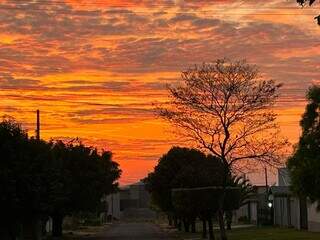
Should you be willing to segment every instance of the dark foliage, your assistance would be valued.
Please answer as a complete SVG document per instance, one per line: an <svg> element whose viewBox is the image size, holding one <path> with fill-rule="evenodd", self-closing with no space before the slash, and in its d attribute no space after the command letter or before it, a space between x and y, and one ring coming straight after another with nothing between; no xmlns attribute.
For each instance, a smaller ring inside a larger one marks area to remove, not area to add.
<svg viewBox="0 0 320 240"><path fill-rule="evenodd" d="M150 173L147 178L143 180L146 184L146 188L151 192L154 203L159 206L162 211L169 212L173 210L171 199L171 189L175 188L188 187L214 186L221 185L221 161L215 158L211 156L207 156L198 150L186 148L174 147L169 150L169 152L161 157L157 166L155 167L154 172Z"/></svg>
<svg viewBox="0 0 320 240"><path fill-rule="evenodd" d="M288 166L290 170L293 190L298 194L309 198L313 201L320 201L320 137L320 86L314 86L309 89L307 96L308 104L300 122L302 133L294 154L288 161Z"/></svg>
<svg viewBox="0 0 320 240"><path fill-rule="evenodd" d="M206 155L198 150L186 148L172 147L169 152L161 157L158 164L152 172L144 179L147 189L151 192L154 203L171 217L177 218L184 223L186 231L189 231L189 226L193 224L198 216L204 223L208 222L210 238L214 238L212 224L212 220L215 216L219 207L220 197L224 195L224 211L231 211L238 208L247 197L252 186L247 181L240 178L229 175L227 179L227 185L230 189L224 194L223 184L225 175L223 171L224 169L223 161L218 158L211 155ZM206 236L205 228L204 230L203 235Z"/></svg>
<svg viewBox="0 0 320 240"><path fill-rule="evenodd" d="M297 0L297 4L298 3L302 6L306 6L304 5L309 4L309 6L310 6L316 2L316 0Z"/></svg>
<svg viewBox="0 0 320 240"><path fill-rule="evenodd" d="M279 127L276 122L276 115L272 109L278 97L281 85L272 80L263 80L256 66L248 64L244 61L233 61L225 59L219 59L212 63L206 63L188 69L181 74L181 80L179 84L169 86L169 101L163 105L159 105L157 109L160 116L171 123L182 137L208 152L221 162L223 167L221 171L223 173L222 186L227 188L227 180L231 173L241 168L246 171L261 165L282 166L282 157L286 150L287 140L282 138L279 133ZM227 239L224 223L223 196L219 204L219 220L221 239Z"/></svg>
<svg viewBox="0 0 320 240"><path fill-rule="evenodd" d="M118 167L118 164L111 160L112 155L111 152L102 152L102 154L98 153L97 149L91 147L87 147L80 143L75 145L71 144L66 144L60 141L52 144L53 159L51 168L52 180L50 186L52 199L51 197L51 215L59 220L66 215L81 212L99 211L98 207L102 196L114 192L117 188L117 183L114 182L119 178L121 172Z"/></svg>
<svg viewBox="0 0 320 240"><path fill-rule="evenodd" d="M4 221L1 225L3 229L9 230L6 235L19 234L18 230L25 222L40 221L46 219L50 216L53 218L54 226L53 234L57 236L62 235L62 223L64 216L82 211L99 211L98 207L103 196L117 190L117 184L116 180L120 177L121 171L117 163L113 162L111 152L106 152L98 153L97 149L91 147L87 147L80 143L76 144L66 144L60 141L54 142L47 142L40 140L29 138L21 126L12 119L5 119L0 124L0 210Z"/></svg>
<svg viewBox="0 0 320 240"><path fill-rule="evenodd" d="M317 1L315 0L296 0L299 5L303 6L307 5L311 6ZM320 15L317 16L313 19L316 19L319 26L320 24Z"/></svg>

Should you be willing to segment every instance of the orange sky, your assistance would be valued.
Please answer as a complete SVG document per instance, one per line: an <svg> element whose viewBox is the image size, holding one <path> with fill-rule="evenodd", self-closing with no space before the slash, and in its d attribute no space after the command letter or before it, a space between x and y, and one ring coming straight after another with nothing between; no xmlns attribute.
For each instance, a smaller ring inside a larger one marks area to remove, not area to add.
<svg viewBox="0 0 320 240"><path fill-rule="evenodd" d="M249 63L257 64L264 75L284 84L277 107L278 118L284 134L293 142L297 141L299 130L298 122L305 106L304 97L306 89L312 84L320 82L320 48L319 43L320 29L312 19L318 12L319 8L309 8L301 9L295 5L295 1L277 0L228 1L192 0L131 0L121 1L111 0L83 1L69 0L41 0L35 1L19 0L0 0L0 115L12 115L19 121L33 134L35 122L35 110L39 108L41 113L43 139L60 138L65 139L79 137L87 144L110 150L114 153L114 159L120 163L123 170L122 184L132 183L145 176L153 167L161 155L177 142L170 132L170 127L160 119L156 118L152 110L152 104L166 99L166 84L179 81L179 71L198 63L207 62L224 57L232 59L247 59Z"/></svg>

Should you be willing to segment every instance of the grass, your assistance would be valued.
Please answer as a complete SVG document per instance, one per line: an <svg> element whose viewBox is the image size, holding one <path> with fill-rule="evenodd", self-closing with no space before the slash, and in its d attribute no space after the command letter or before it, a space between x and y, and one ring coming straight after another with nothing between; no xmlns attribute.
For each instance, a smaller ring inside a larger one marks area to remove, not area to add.
<svg viewBox="0 0 320 240"><path fill-rule="evenodd" d="M230 240L319 240L320 238L320 233L313 233L305 231L299 231L294 229L276 228L252 228L248 229L240 229L229 232Z"/></svg>
<svg viewBox="0 0 320 240"><path fill-rule="evenodd" d="M300 231L293 229L277 228L273 228L253 228L239 229L233 230L228 232L228 239L231 240L320 240L320 233L315 233L304 231ZM178 232L180 233L176 233L178 239L201 239L201 233L192 234L190 233L182 233ZM215 230L215 235L216 239L219 239L219 232Z"/></svg>

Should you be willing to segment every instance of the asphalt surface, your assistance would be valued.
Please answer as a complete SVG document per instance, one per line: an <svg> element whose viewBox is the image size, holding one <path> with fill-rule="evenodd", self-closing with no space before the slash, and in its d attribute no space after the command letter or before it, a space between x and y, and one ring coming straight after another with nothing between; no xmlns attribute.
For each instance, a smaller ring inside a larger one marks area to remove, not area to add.
<svg viewBox="0 0 320 240"><path fill-rule="evenodd" d="M95 237L94 240L148 240L157 240L172 239L167 234L163 233L159 227L153 224L149 223L145 223L141 222L143 223L120 223L115 225L110 229L102 235L98 237Z"/></svg>

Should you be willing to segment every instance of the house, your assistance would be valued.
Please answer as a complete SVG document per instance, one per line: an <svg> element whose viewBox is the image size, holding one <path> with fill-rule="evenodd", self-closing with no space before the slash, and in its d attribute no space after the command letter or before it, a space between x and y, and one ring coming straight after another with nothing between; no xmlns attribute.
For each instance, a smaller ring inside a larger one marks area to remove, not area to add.
<svg viewBox="0 0 320 240"><path fill-rule="evenodd" d="M274 224L281 227L293 227L297 229L307 229L310 231L315 231L320 232L320 213L316 209L316 204L312 204L306 199L295 195L291 192L290 187L290 177L288 169L284 168L280 168L278 171L278 186L271 186L269 194L269 201L272 205L273 217Z"/></svg>
<svg viewBox="0 0 320 240"><path fill-rule="evenodd" d="M318 211L317 210L317 204L313 203L315 204L309 204L308 207L308 213L307 211L308 217L308 227L309 231L318 232L320 232L320 212Z"/></svg>
<svg viewBox="0 0 320 240"><path fill-rule="evenodd" d="M270 195L269 200L272 201L273 219L273 224L282 227L294 227L297 229L306 229L306 218L305 220L306 215L301 212L306 211L306 204L303 205L304 202L292 194L289 186L272 186L270 189Z"/></svg>
<svg viewBox="0 0 320 240"><path fill-rule="evenodd" d="M144 183L138 182L133 184L125 186L120 188L119 192L112 194L107 197L108 213L108 217L109 215L112 219L133 218L153 218L156 216L155 212L150 209L150 205L151 199L150 194L146 191Z"/></svg>
<svg viewBox="0 0 320 240"><path fill-rule="evenodd" d="M233 222L237 223L240 222L244 222L249 224L260 225L267 225L271 224L271 217L270 210L268 207L268 200L267 202L268 194L268 188L265 186L254 186L254 190L253 193L251 193L249 197L244 203L238 210L234 211L233 218Z"/></svg>
<svg viewBox="0 0 320 240"><path fill-rule="evenodd" d="M107 198L105 199L106 205L106 213L104 216L104 221L119 220L120 218L120 194L118 191L117 193L111 194L105 197Z"/></svg>

